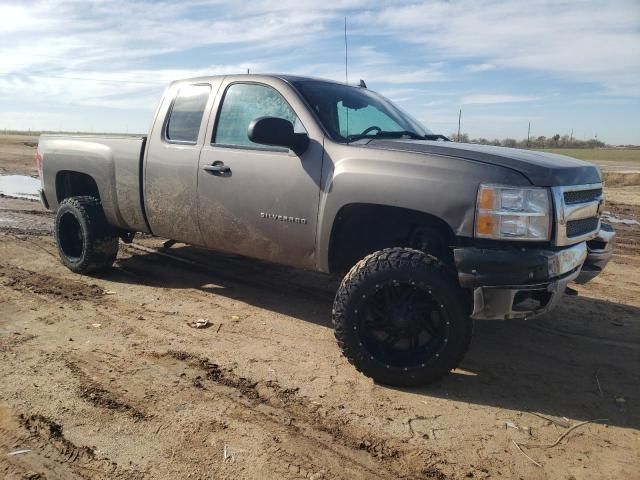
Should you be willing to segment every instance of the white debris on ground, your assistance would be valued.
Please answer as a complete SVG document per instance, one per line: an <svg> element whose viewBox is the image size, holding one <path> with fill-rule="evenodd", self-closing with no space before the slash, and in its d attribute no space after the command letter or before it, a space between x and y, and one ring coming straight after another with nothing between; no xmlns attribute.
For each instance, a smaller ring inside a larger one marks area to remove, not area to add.
<svg viewBox="0 0 640 480"><path fill-rule="evenodd" d="M605 211L602 215L602 220L611 223L615 224L634 225L640 225L639 221L634 219L622 218L618 216L614 215L609 212Z"/></svg>
<svg viewBox="0 0 640 480"><path fill-rule="evenodd" d="M187 324L192 328L202 329L203 328L209 328L207 327L211 326L211 322L208 319L200 318L198 320L191 322Z"/></svg>

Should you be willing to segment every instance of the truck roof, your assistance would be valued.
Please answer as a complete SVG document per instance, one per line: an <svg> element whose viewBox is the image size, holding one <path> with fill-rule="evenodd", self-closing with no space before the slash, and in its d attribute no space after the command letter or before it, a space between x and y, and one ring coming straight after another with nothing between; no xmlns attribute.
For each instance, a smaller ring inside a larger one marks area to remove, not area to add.
<svg viewBox="0 0 640 480"><path fill-rule="evenodd" d="M344 85L350 85L345 83L332 80L313 77L302 76L287 74L231 74L229 75L218 75L194 77L190 78L176 80L171 84L183 83L204 82L216 79L228 78L231 77L238 80L247 79L259 80L264 79L279 79L291 83L303 81L314 81L337 84Z"/></svg>

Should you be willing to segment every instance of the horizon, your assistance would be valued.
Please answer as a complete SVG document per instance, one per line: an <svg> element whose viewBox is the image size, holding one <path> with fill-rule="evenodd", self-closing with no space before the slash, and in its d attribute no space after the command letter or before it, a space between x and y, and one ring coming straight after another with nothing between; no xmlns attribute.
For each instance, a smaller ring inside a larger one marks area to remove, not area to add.
<svg viewBox="0 0 640 480"><path fill-rule="evenodd" d="M149 132L130 132L126 133L122 132L100 131L64 130L12 130L7 128L0 130L0 135L31 136L65 134L88 135L119 135L136 137L137 136L147 136ZM609 144L605 142L601 145L590 146L586 142L595 139L579 139L573 138L570 144L545 147L535 146L536 140L540 137L544 137L548 142L553 136L551 135L540 135L530 138L532 147L524 147L520 145L516 148L526 148L534 150L547 149L569 149L626 148L634 149L640 148L640 144ZM514 138L510 137L496 138L489 138L470 136L467 132L461 131L462 143L480 143L485 140L489 146L497 142L503 143L506 141L512 140L519 144L527 142L527 138ZM452 143L460 141L454 137L458 134L454 132L446 135ZM563 134L557 133L560 138L570 138L570 135L566 133ZM580 142L583 145L576 145Z"/></svg>
<svg viewBox="0 0 640 480"><path fill-rule="evenodd" d="M523 6L494 0L447 2L436 1L409 3L392 0L377 8L358 0L341 0L331 7L315 1L252 2L251 6L219 1L191 0L179 3L119 0L93 4L64 0L45 2L4 2L1 7L0 129L130 133L148 131L156 105L168 83L176 79L207 75L280 71L345 81L344 20L347 16L349 84L364 79L369 88L384 94L435 132L447 135L457 131L458 111L462 108L462 130L472 138L526 138L529 121L532 137L571 134L578 140L595 138L611 145L640 144L640 15L640 4L631 0L615 0L603 11L596 2L535 0Z"/></svg>

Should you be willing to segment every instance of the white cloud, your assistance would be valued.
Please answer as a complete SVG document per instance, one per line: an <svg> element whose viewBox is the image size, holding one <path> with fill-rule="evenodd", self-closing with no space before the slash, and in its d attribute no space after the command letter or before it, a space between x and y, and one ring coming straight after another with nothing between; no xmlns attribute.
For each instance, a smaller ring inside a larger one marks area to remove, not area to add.
<svg viewBox="0 0 640 480"><path fill-rule="evenodd" d="M348 15L351 37L350 61L353 77L364 76L388 83L404 84L447 80L445 61L462 61L467 72L480 72L507 68L549 72L560 77L603 85L612 93L640 95L640 36L638 32L640 5L636 0L614 0L602 8L597 0L532 0L526 3L493 0L427 1L412 3L394 1L375 6L361 0L340 0L329 4L312 0L257 1L248 3L216 0L152 1L115 0L100 2L53 1L0 3L0 75L18 74L33 75L72 70L128 71L140 63L161 54L179 53L194 48L211 48L212 57L237 48L243 59L278 65L290 55L308 54L298 70L329 71L331 78L344 78L339 66L342 52L336 52L336 63L327 69L313 63L313 53L323 41L341 37L342 15ZM384 54L370 45L358 44L357 38L367 35L396 45L402 42L419 45L428 62L422 67L403 66L395 48ZM262 58L266 53L272 60Z"/></svg>
<svg viewBox="0 0 640 480"><path fill-rule="evenodd" d="M25 99L25 103L34 102L38 104L55 103L70 106L93 106L114 108L152 110L157 103L164 88L173 80L208 75L217 75L246 72L247 68L262 68L261 64L238 64L236 65L217 65L195 69L136 69L118 72L96 71L90 72L71 70L58 76L50 76L24 77L20 76L0 77L0 100L8 101L18 95L24 95L27 91L30 97Z"/></svg>
<svg viewBox="0 0 640 480"><path fill-rule="evenodd" d="M466 66L467 71L474 72L480 72L489 71L495 69L495 65L488 63L482 63L478 64L471 64Z"/></svg>
<svg viewBox="0 0 640 480"><path fill-rule="evenodd" d="M597 83L606 87L611 93L640 96L640 37L638 33L640 14L640 3L635 0L615 0L604 3L599 1L567 0L561 2L546 0L532 0L526 3L491 0L462 0L455 2L425 2L391 7L375 12L370 12L361 19L361 23L422 46L432 55L450 59L469 60L476 63L493 65L497 68L513 68L545 72L576 81Z"/></svg>
<svg viewBox="0 0 640 480"><path fill-rule="evenodd" d="M416 88L410 88L399 86L392 86L390 87L382 88L377 91L384 96L395 102L405 102L409 101L421 92Z"/></svg>
<svg viewBox="0 0 640 480"><path fill-rule="evenodd" d="M468 95L461 98L461 104L465 105L478 104L500 104L509 103L528 102L538 100L542 97L522 95L502 94L471 94L473 95Z"/></svg>
<svg viewBox="0 0 640 480"><path fill-rule="evenodd" d="M0 100L22 99L26 102L53 102L61 104L111 106L118 108L141 108L154 97L145 109L152 109L162 88L171 80L193 76L244 72L248 67L253 72L274 71L273 66L296 54L308 53L300 61L309 65L308 49L319 48L321 38L333 35L326 26L338 9L358 6L359 0L343 0L330 7L309 1L257 2L245 5L239 2L188 0L177 2L125 1L85 2L70 0L0 3ZM380 65L390 63L388 57L367 46L353 46L352 55L355 70L359 65L364 73L376 72ZM410 80L417 75L434 76L433 72L424 69L420 71L404 71L396 81ZM238 63L220 62L219 57L230 58L235 49ZM195 68L166 68L170 64L181 65L197 63ZM158 60L158 55L174 55L174 60ZM342 72L332 71L334 79L343 79ZM339 63L323 69L323 73L334 70ZM200 63L191 52L199 48Z"/></svg>

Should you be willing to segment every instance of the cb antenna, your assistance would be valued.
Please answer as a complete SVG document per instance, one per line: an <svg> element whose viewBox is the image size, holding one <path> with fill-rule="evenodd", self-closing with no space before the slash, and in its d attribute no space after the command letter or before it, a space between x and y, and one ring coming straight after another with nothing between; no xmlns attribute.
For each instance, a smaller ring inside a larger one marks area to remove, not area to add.
<svg viewBox="0 0 640 480"><path fill-rule="evenodd" d="M345 54L345 83L349 84L348 83L348 51L347 30L347 18L345 15L344 20L344 32Z"/></svg>
<svg viewBox="0 0 640 480"><path fill-rule="evenodd" d="M345 15L344 20L344 31L345 53L345 84L349 85L348 84L348 53L347 30L347 18ZM349 110L347 107L346 112L346 138L349 139ZM344 101L343 104L344 106Z"/></svg>

